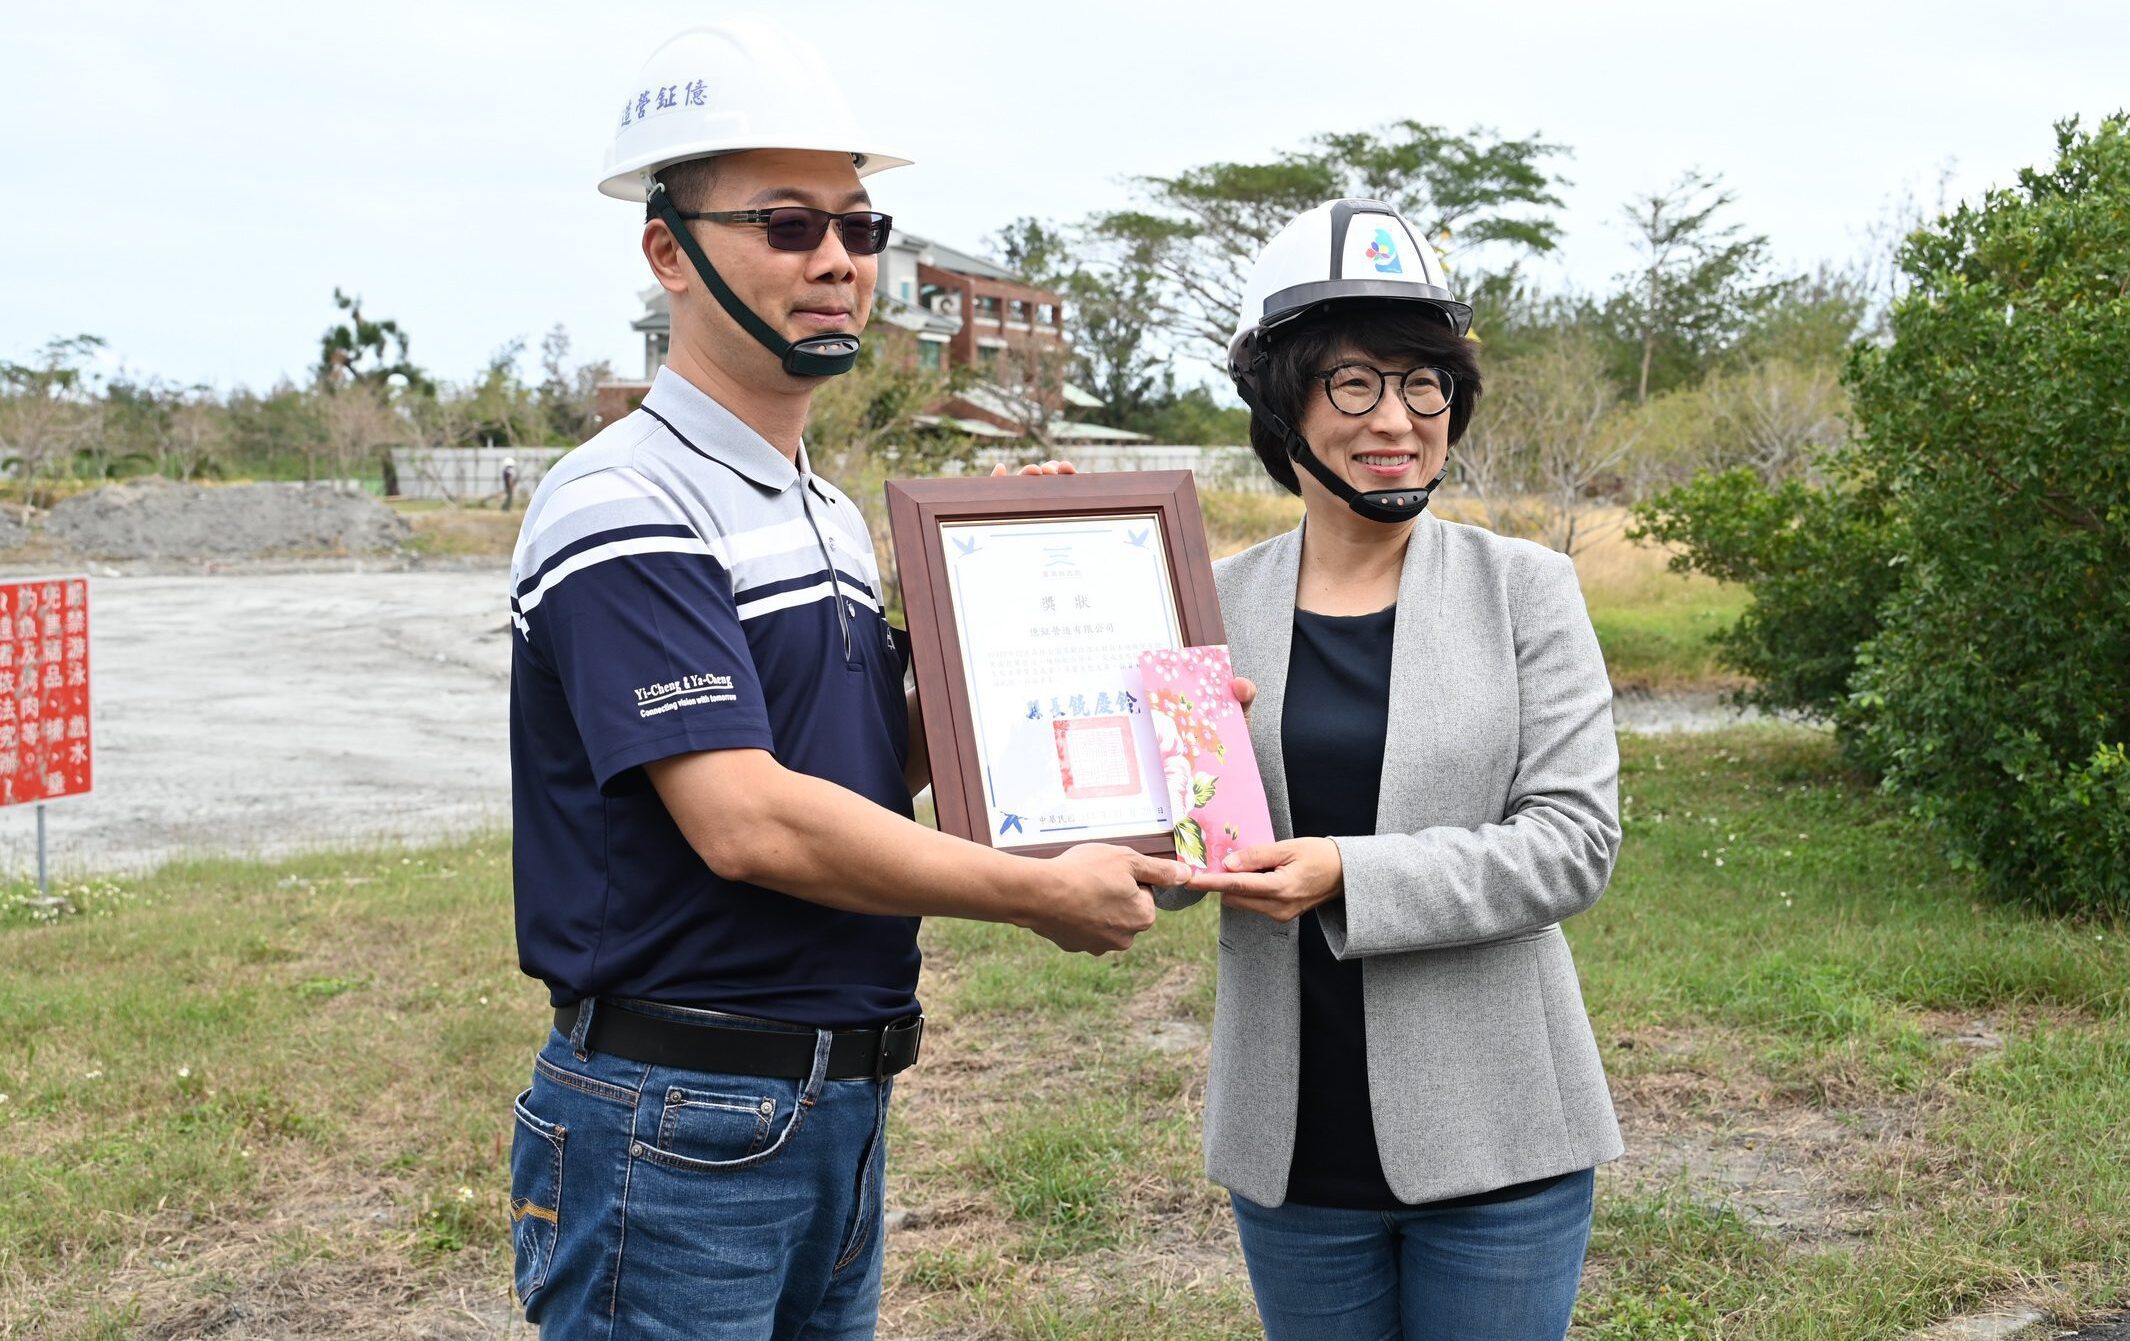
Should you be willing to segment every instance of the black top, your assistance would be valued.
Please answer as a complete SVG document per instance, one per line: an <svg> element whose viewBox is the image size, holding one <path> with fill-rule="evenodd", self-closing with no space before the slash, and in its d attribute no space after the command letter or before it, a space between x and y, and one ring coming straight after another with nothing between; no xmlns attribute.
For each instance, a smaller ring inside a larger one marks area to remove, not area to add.
<svg viewBox="0 0 2130 1341"><path fill-rule="evenodd" d="M1281 742L1295 837L1374 834L1385 748L1396 607L1350 618L1296 610ZM1405 1207L1390 1189L1380 1164L1368 1085L1361 961L1335 959L1314 911L1300 919L1300 1067L1295 1146L1286 1199L1294 1204L1389 1211ZM1543 1190L1557 1180L1552 1178L1432 1205L1472 1204L1508 1200Z"/></svg>

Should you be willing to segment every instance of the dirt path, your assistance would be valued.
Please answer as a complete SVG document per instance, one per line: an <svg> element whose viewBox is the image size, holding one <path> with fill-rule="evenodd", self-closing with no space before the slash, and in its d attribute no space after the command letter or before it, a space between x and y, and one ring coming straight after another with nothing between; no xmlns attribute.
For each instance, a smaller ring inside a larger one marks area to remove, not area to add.
<svg viewBox="0 0 2130 1341"><path fill-rule="evenodd" d="M48 808L49 839L54 873L133 871L191 851L276 853L333 843L432 839L508 821L506 578L500 573L338 573L275 576L137 577L91 579L97 792ZM34 808L0 811L0 871L35 870Z"/></svg>

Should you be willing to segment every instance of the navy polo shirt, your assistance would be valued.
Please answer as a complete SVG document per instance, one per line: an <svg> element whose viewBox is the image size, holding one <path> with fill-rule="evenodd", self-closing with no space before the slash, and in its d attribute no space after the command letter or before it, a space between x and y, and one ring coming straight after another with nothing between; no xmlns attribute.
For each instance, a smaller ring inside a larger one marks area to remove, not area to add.
<svg viewBox="0 0 2130 1341"><path fill-rule="evenodd" d="M636 997L834 1029L878 1024L916 1011L918 919L848 913L717 875L689 845L650 783L644 764L689 752L737 748L769 750L784 767L822 778L907 817L905 655L880 610L878 571L864 518L845 495L784 455L689 381L663 369L638 409L556 463L530 502L513 560L511 728L516 923L521 966L562 1006L590 996Z"/></svg>

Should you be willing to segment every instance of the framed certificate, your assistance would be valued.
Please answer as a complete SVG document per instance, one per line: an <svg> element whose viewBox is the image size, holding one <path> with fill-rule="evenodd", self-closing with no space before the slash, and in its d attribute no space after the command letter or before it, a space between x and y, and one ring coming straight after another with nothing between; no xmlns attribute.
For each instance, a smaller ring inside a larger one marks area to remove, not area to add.
<svg viewBox="0 0 2130 1341"><path fill-rule="evenodd" d="M1187 470L1089 475L891 481L887 498L941 830L1029 856L1049 856L1084 841L1112 842L1163 856L1174 854L1173 818L1138 670L1140 652L1225 642L1193 477Z"/></svg>

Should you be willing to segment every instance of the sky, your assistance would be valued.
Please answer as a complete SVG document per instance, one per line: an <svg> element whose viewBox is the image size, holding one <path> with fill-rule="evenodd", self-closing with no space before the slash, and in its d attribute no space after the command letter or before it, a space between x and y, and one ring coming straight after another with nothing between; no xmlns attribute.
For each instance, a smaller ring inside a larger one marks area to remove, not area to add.
<svg viewBox="0 0 2130 1341"><path fill-rule="evenodd" d="M468 379L516 338L535 377L540 338L559 321L572 337L572 363L605 358L624 376L639 372L640 211L595 191L617 102L647 55L671 32L733 12L777 15L816 44L883 150L916 160L866 183L904 230L969 250L1019 216L1066 220L1129 203L1128 179L1219 160L1258 161L1322 133L1408 119L1564 143L1563 245L1534 273L1546 286L1601 290L1633 261L1620 206L1695 169L1724 175L1739 223L1766 236L1786 269L1856 260L1900 201L1971 198L2051 156L2055 120L2130 106L2130 5L2119 3L1643 3L1483 0L1447 5L1154 4L1148 0L1012 5L900 0L613 0L574 4L448 0L347 4L0 0L0 359L26 359L53 337L92 332L108 341L103 370L226 389L307 375L340 286L411 334L413 361L448 380Z"/></svg>

